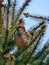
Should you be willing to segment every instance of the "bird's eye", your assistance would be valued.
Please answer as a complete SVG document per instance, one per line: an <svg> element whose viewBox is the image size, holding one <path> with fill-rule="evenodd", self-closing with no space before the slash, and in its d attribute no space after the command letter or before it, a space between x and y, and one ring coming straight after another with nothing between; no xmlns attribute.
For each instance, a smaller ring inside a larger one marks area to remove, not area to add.
<svg viewBox="0 0 49 65"><path fill-rule="evenodd" d="M17 34L18 36L22 36L22 33L18 32Z"/></svg>

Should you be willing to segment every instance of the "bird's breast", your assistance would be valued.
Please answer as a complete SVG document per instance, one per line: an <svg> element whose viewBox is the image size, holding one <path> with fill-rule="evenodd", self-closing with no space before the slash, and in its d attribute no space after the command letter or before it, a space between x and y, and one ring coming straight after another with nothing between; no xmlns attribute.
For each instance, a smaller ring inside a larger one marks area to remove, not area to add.
<svg viewBox="0 0 49 65"><path fill-rule="evenodd" d="M26 40L22 37L21 37L16 34L15 36L15 40L16 44L19 48L21 48L26 45Z"/></svg>

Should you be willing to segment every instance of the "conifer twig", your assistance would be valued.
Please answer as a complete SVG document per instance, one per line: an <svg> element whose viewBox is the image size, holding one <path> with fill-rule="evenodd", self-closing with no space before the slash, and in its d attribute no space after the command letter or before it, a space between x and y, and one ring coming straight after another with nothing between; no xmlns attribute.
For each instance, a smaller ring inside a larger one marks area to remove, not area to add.
<svg viewBox="0 0 49 65"><path fill-rule="evenodd" d="M16 0L15 1L13 7L13 11L12 22L12 27L14 24L14 18L15 10L16 4Z"/></svg>
<svg viewBox="0 0 49 65"><path fill-rule="evenodd" d="M49 21L49 17L42 16L36 15L32 15L28 13L24 13L25 16L27 17L31 17L36 19L40 19Z"/></svg>
<svg viewBox="0 0 49 65"><path fill-rule="evenodd" d="M20 10L20 11L17 16L16 20L18 20L25 8L31 0L26 0L21 9Z"/></svg>
<svg viewBox="0 0 49 65"><path fill-rule="evenodd" d="M9 21L10 23L9 19L10 11L9 12L10 4L9 0L8 1L8 5L7 8L8 6L7 11L7 23L5 35L5 41L3 45L3 49L7 48L5 47L7 43L8 36L9 30Z"/></svg>
<svg viewBox="0 0 49 65"><path fill-rule="evenodd" d="M38 45L41 38L44 33L43 34L43 30L40 31L42 31L39 36L38 40L33 50L27 60L25 64L26 65L27 65L27 64L32 56L37 47L37 45Z"/></svg>
<svg viewBox="0 0 49 65"><path fill-rule="evenodd" d="M39 56L41 57L37 59L42 61L38 63L40 64L38 65L42 65L43 61L45 58L49 53L49 51L45 49L41 56Z"/></svg>

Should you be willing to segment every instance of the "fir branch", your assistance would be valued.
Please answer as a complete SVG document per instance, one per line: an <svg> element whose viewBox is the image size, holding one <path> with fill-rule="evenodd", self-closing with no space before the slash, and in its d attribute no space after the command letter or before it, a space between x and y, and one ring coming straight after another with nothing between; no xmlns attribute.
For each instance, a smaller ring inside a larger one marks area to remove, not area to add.
<svg viewBox="0 0 49 65"><path fill-rule="evenodd" d="M27 17L31 17L36 19L40 19L49 21L49 18L45 16L33 15L32 15L28 13L24 13L25 16Z"/></svg>
<svg viewBox="0 0 49 65"><path fill-rule="evenodd" d="M6 49L8 37L9 31L9 25L8 27L9 23L9 16L10 12L9 9L10 5L9 0L8 1L8 5L7 8L8 6L7 11L7 25L5 33L5 40L2 46L3 51L2 54L3 65L5 65L5 61L4 54L3 54L5 49Z"/></svg>
<svg viewBox="0 0 49 65"><path fill-rule="evenodd" d="M10 11L9 10L10 4L9 0L8 1L8 5L7 8L8 6L7 11L7 25L5 35L5 42L3 44L3 51L6 47L4 46L6 46L8 38L9 30L9 19Z"/></svg>
<svg viewBox="0 0 49 65"><path fill-rule="evenodd" d="M19 14L17 16L16 20L18 20L24 10L28 4L31 0L26 0L21 9L20 10Z"/></svg>
<svg viewBox="0 0 49 65"><path fill-rule="evenodd" d="M38 61L37 61L38 65L42 65L43 61L47 55L49 54L49 51L48 50L46 50L46 47L45 50L43 52L40 57L37 59ZM35 61L36 62L36 61ZM39 61L40 61L40 62ZM39 63L38 62L39 62Z"/></svg>
<svg viewBox="0 0 49 65"><path fill-rule="evenodd" d="M32 56L37 47L37 46L39 43L41 38L44 33L43 34L43 30L40 31L42 31L39 36L38 40L33 50L27 60L25 64L26 65L27 65L27 64Z"/></svg>
<svg viewBox="0 0 49 65"><path fill-rule="evenodd" d="M15 10L16 4L16 0L15 1L13 6L13 10L12 21L12 27L14 24L14 18Z"/></svg>
<svg viewBox="0 0 49 65"><path fill-rule="evenodd" d="M42 25L46 25L44 23L44 21L40 23L37 27L33 28L33 30L29 31L31 32L29 33L33 35L35 30L36 30L42 26Z"/></svg>
<svg viewBox="0 0 49 65"><path fill-rule="evenodd" d="M36 56L31 58L32 60L29 61L29 64L31 61L32 65L40 65L41 64L42 65L43 61L45 58L49 53L48 49L47 51L46 49L46 45L45 48L43 52L40 56L40 57L36 59ZM39 50L39 52L40 52L40 51Z"/></svg>

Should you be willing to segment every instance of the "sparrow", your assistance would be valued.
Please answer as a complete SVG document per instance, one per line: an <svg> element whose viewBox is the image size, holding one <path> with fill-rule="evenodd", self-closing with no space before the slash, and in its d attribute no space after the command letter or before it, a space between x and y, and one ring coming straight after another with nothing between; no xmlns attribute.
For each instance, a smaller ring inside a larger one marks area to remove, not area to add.
<svg viewBox="0 0 49 65"><path fill-rule="evenodd" d="M23 25L19 25L17 28L17 30L14 36L14 41L15 39L16 46L18 46L18 48L21 48L27 45L28 36L27 38L25 27Z"/></svg>

